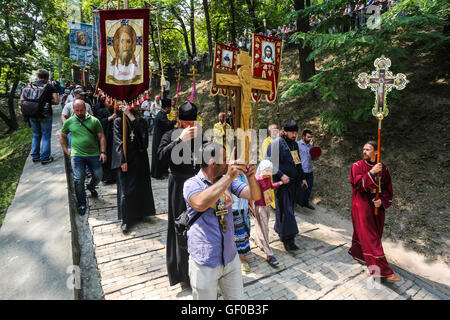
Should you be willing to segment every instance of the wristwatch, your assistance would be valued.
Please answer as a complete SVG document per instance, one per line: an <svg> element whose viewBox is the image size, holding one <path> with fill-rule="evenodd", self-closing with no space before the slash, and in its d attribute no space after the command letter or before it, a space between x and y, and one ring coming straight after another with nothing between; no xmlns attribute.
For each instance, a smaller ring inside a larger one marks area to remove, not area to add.
<svg viewBox="0 0 450 320"><path fill-rule="evenodd" d="M105 152L101 152L101 154L108 154Z"/></svg>

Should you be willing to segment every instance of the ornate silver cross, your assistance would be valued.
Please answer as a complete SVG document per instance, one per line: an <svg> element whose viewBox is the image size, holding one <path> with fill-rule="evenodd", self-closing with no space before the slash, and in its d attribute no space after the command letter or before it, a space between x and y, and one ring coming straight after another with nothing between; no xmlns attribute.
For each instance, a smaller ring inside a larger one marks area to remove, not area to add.
<svg viewBox="0 0 450 320"><path fill-rule="evenodd" d="M406 78L406 74L399 73L394 76L391 71L388 70L391 65L391 60L383 55L381 57L376 59L374 63L376 70L369 75L365 72L360 74L356 80L359 88L364 89L368 87L375 92L376 97L375 101L375 105L371 113L379 120L381 120L388 115L389 111L386 105L386 98L388 93L394 88L398 90L403 90L409 82Z"/></svg>

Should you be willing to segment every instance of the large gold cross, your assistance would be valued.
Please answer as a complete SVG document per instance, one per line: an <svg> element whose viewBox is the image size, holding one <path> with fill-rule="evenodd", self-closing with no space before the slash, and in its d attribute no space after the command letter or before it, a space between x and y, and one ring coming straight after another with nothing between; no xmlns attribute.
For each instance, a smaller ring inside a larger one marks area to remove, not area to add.
<svg viewBox="0 0 450 320"><path fill-rule="evenodd" d="M388 70L391 65L391 60L383 55L381 57L376 59L374 63L376 70L369 75L366 73L361 73L356 80L359 88L364 89L368 87L374 92L376 96L374 108L372 110L372 114L380 121L388 115L389 111L386 105L387 94L394 88L398 90L403 90L408 82L405 74L399 73L394 76L391 71Z"/></svg>
<svg viewBox="0 0 450 320"><path fill-rule="evenodd" d="M272 90L272 82L269 80L260 79L252 76L252 60L248 52L240 51L237 57L237 74L233 73L225 73L215 72L215 83L217 87L224 88L236 88L237 95L236 96L236 116L237 124L236 128L240 128L245 131L250 129L250 121L252 110L251 100L252 90L256 90L260 93L270 94ZM248 141L245 142L245 160L248 161L249 157Z"/></svg>

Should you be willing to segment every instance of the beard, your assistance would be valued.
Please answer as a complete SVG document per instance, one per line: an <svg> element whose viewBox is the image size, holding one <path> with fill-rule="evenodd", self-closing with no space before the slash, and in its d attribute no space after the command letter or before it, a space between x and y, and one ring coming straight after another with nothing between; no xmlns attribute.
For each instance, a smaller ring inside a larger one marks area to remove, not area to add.
<svg viewBox="0 0 450 320"><path fill-rule="evenodd" d="M131 50L123 50L119 48L119 52L118 54L120 62L124 65L127 66L129 65L132 58L132 54Z"/></svg>

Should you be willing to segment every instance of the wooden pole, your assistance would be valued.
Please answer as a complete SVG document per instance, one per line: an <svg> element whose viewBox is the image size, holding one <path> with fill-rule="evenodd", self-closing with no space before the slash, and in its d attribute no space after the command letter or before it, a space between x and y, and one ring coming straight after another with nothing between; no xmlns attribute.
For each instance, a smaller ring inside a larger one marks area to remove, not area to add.
<svg viewBox="0 0 450 320"><path fill-rule="evenodd" d="M228 103L232 104L231 103L231 92L229 87L227 87L227 94L228 92L229 101L226 101L225 104L225 116L227 119Z"/></svg>
<svg viewBox="0 0 450 320"><path fill-rule="evenodd" d="M260 95L258 89L257 92L257 98L255 104L253 119L252 125L252 129L254 129L255 128L257 112L258 110L258 106Z"/></svg>
<svg viewBox="0 0 450 320"><path fill-rule="evenodd" d="M123 128L123 150L125 161L126 163L127 161L127 151L126 146L127 146L126 142L127 132L126 120L126 116L125 112L122 112ZM127 107L126 105L125 107Z"/></svg>
<svg viewBox="0 0 450 320"><path fill-rule="evenodd" d="M123 131L123 150L125 161L127 161L127 146L126 139L127 135L126 116L125 112L122 112ZM117 9L120 9L120 0L118 0L117 5ZM127 107L125 103L124 102L124 106Z"/></svg>
<svg viewBox="0 0 450 320"><path fill-rule="evenodd" d="M231 92L229 92L229 96L230 104L231 114L233 115L231 115L233 126L233 128L235 131L236 127L235 111L232 104Z"/></svg>
<svg viewBox="0 0 450 320"><path fill-rule="evenodd" d="M378 132L377 151L377 163L380 163L381 157L381 127L382 121L380 118L378 121ZM380 175L380 171L377 175L377 182L379 186L376 191L376 195L375 199L378 200L379 200L379 194L381 191L381 186ZM374 212L375 216L379 215L378 214L378 207L375 207Z"/></svg>

